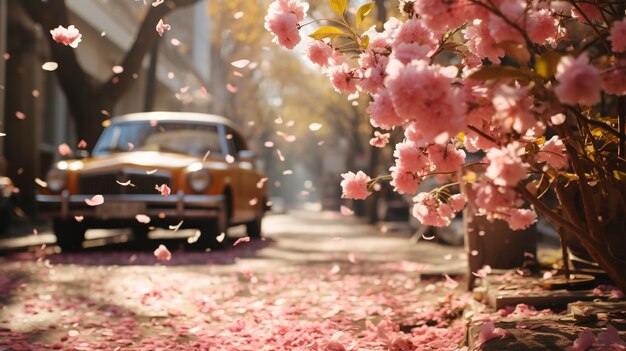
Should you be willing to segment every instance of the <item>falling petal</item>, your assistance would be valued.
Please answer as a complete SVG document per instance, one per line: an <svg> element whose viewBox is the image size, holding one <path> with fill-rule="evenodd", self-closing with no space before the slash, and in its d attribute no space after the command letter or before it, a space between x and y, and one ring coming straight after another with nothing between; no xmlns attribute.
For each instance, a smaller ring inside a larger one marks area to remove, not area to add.
<svg viewBox="0 0 626 351"><path fill-rule="evenodd" d="M227 90L232 93L236 93L237 91L237 87L233 86L231 83L227 83L226 86Z"/></svg>
<svg viewBox="0 0 626 351"><path fill-rule="evenodd" d="M309 126L309 130L313 131L317 131L321 129L323 125L319 123L311 123Z"/></svg>
<svg viewBox="0 0 626 351"><path fill-rule="evenodd" d="M47 182L44 181L38 178L35 178L35 183L41 187L46 188L48 186Z"/></svg>
<svg viewBox="0 0 626 351"><path fill-rule="evenodd" d="M244 237L237 239L233 245L233 246L237 246L239 244L244 242L248 242L250 241L250 237Z"/></svg>
<svg viewBox="0 0 626 351"><path fill-rule="evenodd" d="M87 147L87 142L85 140L81 139L77 145L78 148L83 148L83 149Z"/></svg>
<svg viewBox="0 0 626 351"><path fill-rule="evenodd" d="M235 19L239 19L243 17L244 13L243 11L238 11L240 12L236 12L233 17Z"/></svg>
<svg viewBox="0 0 626 351"><path fill-rule="evenodd" d="M130 181L132 180L129 180L125 182L121 182L117 180L116 179L116 183L122 186L128 186L135 187L135 185Z"/></svg>
<svg viewBox="0 0 626 351"><path fill-rule="evenodd" d="M190 244L197 242L201 235L201 231L200 230L196 230L194 233L194 235L190 237L188 237L187 242ZM191 330L190 331L191 333Z"/></svg>
<svg viewBox="0 0 626 351"><path fill-rule="evenodd" d="M231 164L235 162L235 158L231 155L227 154L229 155L226 155L225 159L227 163Z"/></svg>
<svg viewBox="0 0 626 351"><path fill-rule="evenodd" d="M220 243L224 241L226 234L224 233L222 233L216 237L217 242Z"/></svg>
<svg viewBox="0 0 626 351"><path fill-rule="evenodd" d="M80 223L81 222L84 220L84 216L74 216L76 222Z"/></svg>
<svg viewBox="0 0 626 351"><path fill-rule="evenodd" d="M265 147L270 148L274 146L274 143L271 141L266 141L264 144Z"/></svg>
<svg viewBox="0 0 626 351"><path fill-rule="evenodd" d="M445 278L445 282L444 284L447 288L451 289L455 289L459 284L456 280L452 279L449 275L445 274L444 273Z"/></svg>
<svg viewBox="0 0 626 351"><path fill-rule="evenodd" d="M231 62L231 65L237 68L241 69L247 67L250 62L250 61L246 59L242 59L240 60L236 60L238 61Z"/></svg>
<svg viewBox="0 0 626 351"><path fill-rule="evenodd" d="M339 266L339 265L336 264L331 268L330 273L331 275L335 275L339 273L341 269Z"/></svg>
<svg viewBox="0 0 626 351"><path fill-rule="evenodd" d="M286 170L281 173L284 175L289 175L293 174L293 171L291 170Z"/></svg>
<svg viewBox="0 0 626 351"><path fill-rule="evenodd" d="M252 198L254 199L249 200L249 204L250 206L254 206L258 203L258 199L256 198Z"/></svg>
<svg viewBox="0 0 626 351"><path fill-rule="evenodd" d="M58 63L50 61L49 62L45 62L42 66L42 69L48 71L55 71L58 67Z"/></svg>
<svg viewBox="0 0 626 351"><path fill-rule="evenodd" d="M350 262L354 264L356 263L356 257L354 253L349 253L348 256L349 263Z"/></svg>
<svg viewBox="0 0 626 351"><path fill-rule="evenodd" d="M258 189L262 189L263 188L265 183L268 179L267 177L263 177L265 178L261 178L256 184L256 186Z"/></svg>
<svg viewBox="0 0 626 351"><path fill-rule="evenodd" d="M85 199L85 203L90 206L98 206L103 204L104 202L104 197L101 195L96 195L89 199L90 198Z"/></svg>
<svg viewBox="0 0 626 351"><path fill-rule="evenodd" d="M200 89L201 94L204 98L207 94L207 90L206 87L202 86Z"/></svg>
<svg viewBox="0 0 626 351"><path fill-rule="evenodd" d="M167 261L171 260L171 254L169 250L163 245L159 245L159 246L154 252L155 257L159 260L162 261Z"/></svg>
<svg viewBox="0 0 626 351"><path fill-rule="evenodd" d="M138 222L141 223L146 224L150 223L151 219L149 216L142 214L137 214L135 217Z"/></svg>
<svg viewBox="0 0 626 351"><path fill-rule="evenodd" d="M560 114L556 114L550 117L550 120L553 125L560 125L564 123L566 119L566 115L562 114L564 113L558 113Z"/></svg>
<svg viewBox="0 0 626 351"><path fill-rule="evenodd" d="M151 175L157 172L159 170L157 169L152 169L154 170L150 170L146 171L147 176L148 175Z"/></svg>
<svg viewBox="0 0 626 351"><path fill-rule="evenodd" d="M278 149L276 149L277 154L280 160L281 161L285 161L285 159L280 150Z"/></svg>
<svg viewBox="0 0 626 351"><path fill-rule="evenodd" d="M165 1L163 0L155 0L151 5L153 6L151 7L156 7L163 3Z"/></svg>
<svg viewBox="0 0 626 351"><path fill-rule="evenodd" d="M340 208L340 213L345 216L350 216L354 214L354 211L349 208L346 206L342 205Z"/></svg>
<svg viewBox="0 0 626 351"><path fill-rule="evenodd" d="M422 238L425 240L432 240L436 237L434 235L430 236L426 236L426 233L422 233Z"/></svg>
<svg viewBox="0 0 626 351"><path fill-rule="evenodd" d="M181 45L181 41L180 40L176 38L172 38L170 41L170 43L174 46L179 46Z"/></svg>
<svg viewBox="0 0 626 351"><path fill-rule="evenodd" d="M24 113L20 111L16 111L15 114L16 118L22 120L24 120L26 117Z"/></svg>
<svg viewBox="0 0 626 351"><path fill-rule="evenodd" d="M123 73L124 69L124 67L117 65L115 66L113 66L112 69L113 73L118 74L119 74Z"/></svg>
<svg viewBox="0 0 626 351"><path fill-rule="evenodd" d="M35 89L34 90L33 89L31 93L32 95L32 96L36 98L39 97L40 93L39 90Z"/></svg>
<svg viewBox="0 0 626 351"><path fill-rule="evenodd" d="M211 152L211 150L208 150L204 155L202 160L203 162L206 161L206 160L210 154Z"/></svg>
<svg viewBox="0 0 626 351"><path fill-rule="evenodd" d="M168 196L171 194L171 190L169 186L167 184L166 184L159 185L155 185L155 189L160 192L162 196Z"/></svg>
<svg viewBox="0 0 626 351"><path fill-rule="evenodd" d="M68 144L64 143L58 146L58 151L60 155L64 157L69 155L73 152L72 151Z"/></svg>
<svg viewBox="0 0 626 351"><path fill-rule="evenodd" d="M184 94L185 93L189 90L189 86L185 86L180 88L180 92Z"/></svg>
<svg viewBox="0 0 626 351"><path fill-rule="evenodd" d="M237 77L242 77L244 76L243 73L242 73L238 71L233 71L233 75Z"/></svg>
<svg viewBox="0 0 626 351"><path fill-rule="evenodd" d="M184 221L180 221L178 224L174 225L170 225L169 228L171 230L177 231L182 225Z"/></svg>

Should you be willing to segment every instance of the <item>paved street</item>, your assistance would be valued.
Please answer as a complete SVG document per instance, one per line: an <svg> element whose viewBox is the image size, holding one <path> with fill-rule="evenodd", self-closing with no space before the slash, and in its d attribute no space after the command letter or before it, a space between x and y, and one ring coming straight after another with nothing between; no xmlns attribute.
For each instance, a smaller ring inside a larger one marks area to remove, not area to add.
<svg viewBox="0 0 626 351"><path fill-rule="evenodd" d="M424 241L414 242L406 228L392 225L373 227L336 213L300 211L267 217L264 226L267 239L241 243L228 249L205 252L185 252L182 239L155 240L152 247L141 250L121 236L91 239L91 247L80 253L56 254L54 245L40 245L49 239L45 233L22 240L29 250L13 251L0 259L0 350L56 349L81 350L101 349L136 350L174 349L221 350L402 350L411 345L419 350L456 349L463 340L464 326L456 319L467 297L462 295L463 285L443 276L444 272L456 278L466 270L462 249ZM162 242L172 251L172 261L159 264L151 251ZM101 247L103 241L119 241Z"/></svg>

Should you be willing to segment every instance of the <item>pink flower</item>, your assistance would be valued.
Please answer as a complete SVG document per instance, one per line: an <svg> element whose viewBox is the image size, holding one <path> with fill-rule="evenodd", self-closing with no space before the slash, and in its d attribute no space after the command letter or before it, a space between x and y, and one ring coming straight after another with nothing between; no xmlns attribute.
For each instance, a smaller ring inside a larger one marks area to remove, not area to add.
<svg viewBox="0 0 626 351"><path fill-rule="evenodd" d="M489 212L502 212L510 208L515 206L517 196L515 192L512 188L495 186L494 183L483 181L479 182L473 183L471 189L474 196L477 207L482 210Z"/></svg>
<svg viewBox="0 0 626 351"><path fill-rule="evenodd" d="M404 142L396 144L395 149L393 155L396 159L396 164L400 167L410 172L415 173L422 173L427 167L428 160L425 156L423 152L411 141L404 141Z"/></svg>
<svg viewBox="0 0 626 351"><path fill-rule="evenodd" d="M515 186L518 182L527 177L527 167L522 162L518 154L519 147L518 143L513 143L499 149L493 148L488 151L486 157L489 163L489 165L486 170L486 176L491 179L495 185L506 186Z"/></svg>
<svg viewBox="0 0 626 351"><path fill-rule="evenodd" d="M455 66L443 67L435 65L429 65L428 61L414 60L405 65L397 60L390 60L387 66L387 76L385 80L394 109L398 116L404 119L412 120L426 142L435 142L441 144L447 143L450 137L461 131L465 118L465 109L463 103L464 97L462 91L452 86L458 70Z"/></svg>
<svg viewBox="0 0 626 351"><path fill-rule="evenodd" d="M537 152L536 157L537 162L547 162L551 166L557 169L561 169L567 165L567 161L566 150L565 146L561 140L555 134L550 140L546 141L539 151Z"/></svg>
<svg viewBox="0 0 626 351"><path fill-rule="evenodd" d="M379 93L373 96L373 102L372 100L366 110L366 112L371 115L370 122L373 126L381 129L388 130L403 123L404 119L400 118L395 112L388 90L384 89L379 91Z"/></svg>
<svg viewBox="0 0 626 351"><path fill-rule="evenodd" d="M350 172L342 174L343 180L341 181L342 193L342 198L355 199L365 199L372 193L368 191L368 184L371 180L371 178L361 171L358 171L357 174Z"/></svg>
<svg viewBox="0 0 626 351"><path fill-rule="evenodd" d="M368 53L373 57L372 51L369 50L362 54L359 63L364 70L359 84L363 89L371 94L376 94L380 89L384 87L384 80L386 76L386 66L389 60L389 56L375 55L377 59L372 59L371 65L366 58Z"/></svg>
<svg viewBox="0 0 626 351"><path fill-rule="evenodd" d="M512 230L521 230L526 229L536 222L537 216L535 212L531 210L525 209L516 209L509 212L508 211L509 217L505 217L505 219Z"/></svg>
<svg viewBox="0 0 626 351"><path fill-rule="evenodd" d="M461 0L444 1L438 0L416 0L414 3L414 11L419 14L425 25L437 35L442 33L446 30L453 29L460 26L465 21L465 17L462 11L463 7L471 5Z"/></svg>
<svg viewBox="0 0 626 351"><path fill-rule="evenodd" d="M171 254L169 250L163 245L159 245L159 247L154 251L154 255L158 260L163 261L167 261L171 260Z"/></svg>
<svg viewBox="0 0 626 351"><path fill-rule="evenodd" d="M531 108L533 103L531 98L527 89L523 87L517 87L506 85L501 85L494 91L492 102L496 112L494 116L494 122L497 122L502 129L507 132L514 130L520 134L526 134L528 130L536 126L537 120L533 114Z"/></svg>
<svg viewBox="0 0 626 351"><path fill-rule="evenodd" d="M609 324L607 326L607 331L598 333L594 346L600 346L602 350L605 347L609 349L616 350L622 350L626 349L626 343L620 336L616 328Z"/></svg>
<svg viewBox="0 0 626 351"><path fill-rule="evenodd" d="M449 225L451 218L453 218L456 213L449 204L441 203L433 193L421 192L413 199L415 203L412 210L413 216L417 218L422 224L427 225L441 227Z"/></svg>
<svg viewBox="0 0 626 351"><path fill-rule="evenodd" d="M532 13L529 17L527 26L530 39L534 42L542 45L549 42L551 44L555 42L559 35L559 28L558 30L559 21L553 17L551 11L544 9Z"/></svg>
<svg viewBox="0 0 626 351"><path fill-rule="evenodd" d="M390 185L394 187L394 191L403 194L415 194L418 188L421 181L421 178L411 170L405 167L399 166L398 165L390 167L390 170L392 179Z"/></svg>
<svg viewBox="0 0 626 351"><path fill-rule="evenodd" d="M612 67L604 71L601 76L602 82L601 81L602 88L606 93L611 94L618 96L626 96L626 60L618 60L614 67Z"/></svg>
<svg viewBox="0 0 626 351"><path fill-rule="evenodd" d="M608 38L612 43L612 51L618 53L622 53L626 51L626 17L621 21L615 21L612 26Z"/></svg>
<svg viewBox="0 0 626 351"><path fill-rule="evenodd" d="M299 0L274 0L270 5L268 9L268 15L273 16L287 13L291 13L295 16L297 21L302 21L304 18L309 8L309 3L304 3Z"/></svg>
<svg viewBox="0 0 626 351"><path fill-rule="evenodd" d="M570 105L575 106L579 103L590 106L600 102L600 72L593 66L589 64L587 54L583 53L576 59L570 56L562 57L557 67L556 79L560 82L558 86L553 89L560 102Z"/></svg>
<svg viewBox="0 0 626 351"><path fill-rule="evenodd" d="M333 86L337 92L341 93L345 92L352 93L356 92L356 81L354 78L354 73L348 64L344 63L332 66L328 68L327 74Z"/></svg>
<svg viewBox="0 0 626 351"><path fill-rule="evenodd" d="M432 165L434 165L436 172L445 173L458 171L465 161L465 153L462 149L457 149L451 144L446 144L445 146L436 144L429 147L428 150L428 158Z"/></svg>
<svg viewBox="0 0 626 351"><path fill-rule="evenodd" d="M160 36L162 37L165 32L171 30L171 26L169 24L165 24L162 19L160 19L156 27L156 30L159 35Z"/></svg>
<svg viewBox="0 0 626 351"><path fill-rule="evenodd" d="M592 332L589 330L584 330L579 333L577 338L574 342L572 346L567 348L566 351L584 351L588 349L595 343L596 339Z"/></svg>
<svg viewBox="0 0 626 351"><path fill-rule="evenodd" d="M274 36L273 41L274 42L288 49L292 49L300 42L301 38L299 33L297 16L289 12L287 13L279 13L269 17L269 13L265 20L265 28L271 32Z"/></svg>
<svg viewBox="0 0 626 351"><path fill-rule="evenodd" d="M504 49L496 46L496 42L489 32L488 25L484 20L476 19L463 31L464 37L468 40L467 45L470 52L477 56L487 58L494 63L500 63L500 58L505 55Z"/></svg>
<svg viewBox="0 0 626 351"><path fill-rule="evenodd" d="M376 131L374 132L374 136L369 142L371 146L373 146L381 148L385 146L389 141L390 135L389 133L381 134L380 132Z"/></svg>
<svg viewBox="0 0 626 351"><path fill-rule="evenodd" d="M465 199L463 195L459 194L456 194L451 196L448 200L448 204L452 207L453 211L458 212L462 210L464 208L465 204Z"/></svg>
<svg viewBox="0 0 626 351"><path fill-rule="evenodd" d="M573 18L578 19L582 23L588 23L586 16L591 22L598 21L603 21L603 18L601 12L597 6L591 3L587 3L577 2L576 4L580 9L581 11L574 7L572 8L571 13Z"/></svg>
<svg viewBox="0 0 626 351"><path fill-rule="evenodd" d="M67 29L60 25L60 26L54 29L50 30L53 40L57 42L73 48L76 48L80 41L81 41L82 35L79 31L74 25L70 25Z"/></svg>
<svg viewBox="0 0 626 351"><path fill-rule="evenodd" d="M428 29L421 20L413 19L409 19L398 27L396 31L396 35L392 45L394 48L401 44L410 44L415 43L421 45L426 45L431 50L437 46L438 42L431 30Z"/></svg>
<svg viewBox="0 0 626 351"><path fill-rule="evenodd" d="M329 61L333 54L333 48L323 41L315 40L308 46L307 51L307 56L310 61L322 67L326 67L328 65Z"/></svg>

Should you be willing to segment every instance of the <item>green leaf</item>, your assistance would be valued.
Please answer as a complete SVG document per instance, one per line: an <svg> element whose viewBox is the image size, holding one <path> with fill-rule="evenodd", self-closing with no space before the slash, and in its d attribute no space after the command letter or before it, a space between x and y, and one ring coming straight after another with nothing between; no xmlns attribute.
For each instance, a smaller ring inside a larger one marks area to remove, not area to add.
<svg viewBox="0 0 626 351"><path fill-rule="evenodd" d="M344 16L347 9L348 4L347 0L329 0L330 6L335 13L342 17Z"/></svg>
<svg viewBox="0 0 626 351"><path fill-rule="evenodd" d="M374 2L368 2L370 3L366 3L359 7L357 11L356 20L356 24L358 28L362 22L367 15L371 12L375 4Z"/></svg>
<svg viewBox="0 0 626 351"><path fill-rule="evenodd" d="M318 29L313 33L308 36L310 37L317 40L321 40L326 38L333 37L339 35L345 34L341 29L331 26L323 26Z"/></svg>
<svg viewBox="0 0 626 351"><path fill-rule="evenodd" d="M469 78L477 80L507 79L509 78L516 79L529 79L528 75L523 71L515 67L507 66L492 65L490 66L485 66L480 69L472 74L471 74Z"/></svg>
<svg viewBox="0 0 626 351"><path fill-rule="evenodd" d="M537 58L535 65L535 70L542 78L548 79L552 77L556 72L556 68L562 56L561 54L555 51L550 51Z"/></svg>
<svg viewBox="0 0 626 351"><path fill-rule="evenodd" d="M361 47L365 49L369 46L370 38L368 35L364 35L361 40Z"/></svg>

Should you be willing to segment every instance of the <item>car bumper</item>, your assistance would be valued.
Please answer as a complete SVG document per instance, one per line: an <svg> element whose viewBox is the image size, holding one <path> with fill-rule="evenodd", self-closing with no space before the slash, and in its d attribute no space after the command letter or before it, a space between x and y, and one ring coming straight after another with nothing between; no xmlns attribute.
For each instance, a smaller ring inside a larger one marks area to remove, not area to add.
<svg viewBox="0 0 626 351"><path fill-rule="evenodd" d="M70 218L77 216L87 216L91 219L105 220L110 219L128 219L133 218L138 214L161 218L175 216L180 218L201 219L217 217L223 207L224 195L207 195L185 194L181 191L175 194L164 196L157 194L145 194L103 195L105 202L98 206L88 206L85 201L94 195L70 195L66 190L58 195L37 194L36 199L39 206L39 212L43 217Z"/></svg>

